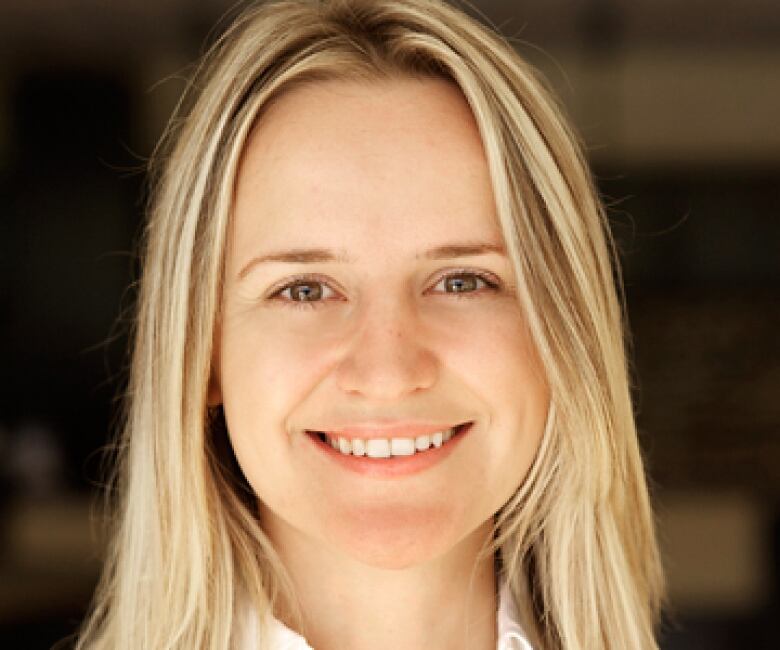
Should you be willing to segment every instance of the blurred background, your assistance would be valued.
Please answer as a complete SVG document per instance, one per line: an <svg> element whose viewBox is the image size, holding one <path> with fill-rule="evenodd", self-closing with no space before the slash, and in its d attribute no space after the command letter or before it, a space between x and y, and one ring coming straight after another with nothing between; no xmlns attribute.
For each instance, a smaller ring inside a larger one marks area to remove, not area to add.
<svg viewBox="0 0 780 650"><path fill-rule="evenodd" d="M780 316L780 3L772 0L476 0L471 10L499 28L547 77L582 136L621 248L633 339L636 409L655 500L671 598L662 638L663 650L780 648ZM0 647L47 648L76 628L94 588L105 538L92 514L101 475L101 449L109 438L125 366L127 321L119 317L132 304L133 252L145 205L144 165L185 83L188 67L213 37L221 16L234 9L233 0L0 0L0 408Z"/></svg>

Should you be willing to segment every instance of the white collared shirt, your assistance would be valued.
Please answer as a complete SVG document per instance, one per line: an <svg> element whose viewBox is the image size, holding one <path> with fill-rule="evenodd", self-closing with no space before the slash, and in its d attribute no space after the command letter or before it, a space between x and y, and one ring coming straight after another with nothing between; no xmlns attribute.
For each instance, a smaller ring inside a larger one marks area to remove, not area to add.
<svg viewBox="0 0 780 650"><path fill-rule="evenodd" d="M497 615L497 650L534 650L520 624L515 602L508 584L502 581L499 591L499 605Z"/></svg>
<svg viewBox="0 0 780 650"><path fill-rule="evenodd" d="M497 650L534 650L518 622L517 610L510 589L506 583L502 583L499 590L499 605L497 613ZM313 650L303 637L290 629L277 619L269 616L267 630L272 642L269 647L273 650ZM240 640L237 646L237 650L254 650L259 647L260 634L258 617L250 613L239 636Z"/></svg>

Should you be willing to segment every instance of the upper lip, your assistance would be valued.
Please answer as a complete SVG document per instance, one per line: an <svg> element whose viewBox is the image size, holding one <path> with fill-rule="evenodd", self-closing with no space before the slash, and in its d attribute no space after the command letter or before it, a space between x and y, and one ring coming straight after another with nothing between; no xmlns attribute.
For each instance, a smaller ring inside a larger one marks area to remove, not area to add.
<svg viewBox="0 0 780 650"><path fill-rule="evenodd" d="M414 422L375 422L353 423L337 426L332 428L312 429L307 430L321 432L331 435L338 435L349 438L365 438L363 439L401 437L414 438L420 436L448 430L467 421L462 421L454 423L440 424L433 424Z"/></svg>

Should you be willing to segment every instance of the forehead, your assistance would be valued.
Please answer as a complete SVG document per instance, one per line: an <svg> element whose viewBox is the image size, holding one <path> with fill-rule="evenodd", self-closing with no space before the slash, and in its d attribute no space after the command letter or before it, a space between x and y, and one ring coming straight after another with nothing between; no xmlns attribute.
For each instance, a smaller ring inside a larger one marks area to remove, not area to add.
<svg viewBox="0 0 780 650"><path fill-rule="evenodd" d="M321 238L382 239L389 246L407 236L434 241L442 235L499 239L490 179L479 132L467 102L455 85L442 79L373 81L332 81L308 83L281 96L264 113L250 135L242 157L235 192L234 223L236 245L256 246L259 238L269 245L298 243L336 244Z"/></svg>

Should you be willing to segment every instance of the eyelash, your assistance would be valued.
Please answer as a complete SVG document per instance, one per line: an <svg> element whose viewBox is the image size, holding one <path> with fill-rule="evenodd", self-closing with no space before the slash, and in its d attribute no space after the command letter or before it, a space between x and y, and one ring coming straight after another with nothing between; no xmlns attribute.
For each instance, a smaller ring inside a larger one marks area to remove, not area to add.
<svg viewBox="0 0 780 650"><path fill-rule="evenodd" d="M302 309L307 310L324 306L325 300L307 301L300 301L279 298L281 293L299 284L310 283L327 284L320 276L303 274L294 277L288 282L272 291L267 299L280 301L295 309ZM501 283L491 274L465 269L461 269L441 276L437 281L437 286L441 281L452 277L465 276L473 276L482 281L490 291L498 291ZM466 292L443 292L460 299L467 299L476 297L479 293L479 289Z"/></svg>

